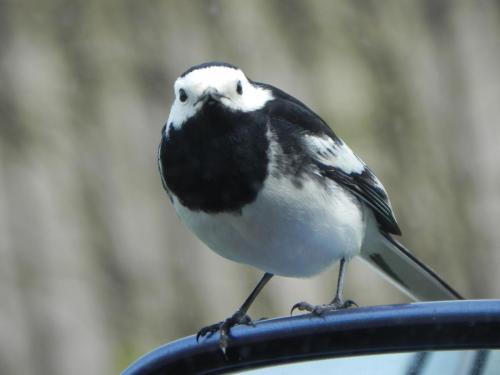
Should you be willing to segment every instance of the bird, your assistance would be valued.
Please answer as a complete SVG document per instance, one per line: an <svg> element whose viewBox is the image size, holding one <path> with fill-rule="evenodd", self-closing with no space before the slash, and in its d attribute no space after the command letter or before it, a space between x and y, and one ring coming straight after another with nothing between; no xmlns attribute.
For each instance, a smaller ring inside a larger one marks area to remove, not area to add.
<svg viewBox="0 0 500 375"><path fill-rule="evenodd" d="M291 308L318 315L357 305L352 300L344 300L343 289L348 262L358 255L415 300L436 300L463 299L461 295L393 237L402 235L385 188L373 172L332 129L321 117L301 101L272 85L251 80L239 67L228 63L215 61L202 63L189 68L176 79L174 85L175 97L167 120L161 131L161 139L158 149L158 167L162 183L179 218L209 248L227 259L252 266L265 272L256 287L236 312L226 319L201 329L195 338L208 337L218 332L220 348L225 353L230 341L230 329L237 324L254 324L246 313L256 297L274 275L299 278L313 277L339 262L340 266L335 296L330 303L318 305L300 301Z"/></svg>

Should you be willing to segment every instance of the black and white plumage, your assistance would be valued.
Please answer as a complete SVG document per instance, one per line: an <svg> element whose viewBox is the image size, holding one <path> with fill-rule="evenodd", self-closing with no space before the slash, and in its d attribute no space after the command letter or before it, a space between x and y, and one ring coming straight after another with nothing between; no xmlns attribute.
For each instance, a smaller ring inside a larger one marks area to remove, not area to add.
<svg viewBox="0 0 500 375"><path fill-rule="evenodd" d="M270 85L252 81L237 67L224 63L206 63L190 68L175 81L175 99L161 139L158 155L159 167L162 181L181 220L210 248L226 258L256 267L270 275L258 284L257 293L272 275L308 277L318 274L339 260L343 260L342 265L359 254L414 298L427 300L461 298L458 294L390 236L401 233L384 187L372 172L330 128L319 116L297 99ZM221 346L227 346L227 332L232 324L248 321L244 316L255 295L231 318L200 333L208 333L221 328ZM316 312L321 311L304 303L296 307ZM342 280L335 301L340 307Z"/></svg>

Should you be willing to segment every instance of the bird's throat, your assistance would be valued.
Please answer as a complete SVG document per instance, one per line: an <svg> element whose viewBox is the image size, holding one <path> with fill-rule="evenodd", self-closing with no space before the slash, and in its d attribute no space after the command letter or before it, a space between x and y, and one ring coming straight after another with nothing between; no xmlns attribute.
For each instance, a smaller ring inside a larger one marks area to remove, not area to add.
<svg viewBox="0 0 500 375"><path fill-rule="evenodd" d="M216 105L205 105L197 115L189 120L179 129L171 128L167 137L163 137L160 157L164 178L169 189L180 201L183 205L192 210L198 210L212 213L223 212L235 212L255 200L267 175L268 161L267 150L269 146L266 136L266 121L257 119L255 115L227 111Z"/></svg>

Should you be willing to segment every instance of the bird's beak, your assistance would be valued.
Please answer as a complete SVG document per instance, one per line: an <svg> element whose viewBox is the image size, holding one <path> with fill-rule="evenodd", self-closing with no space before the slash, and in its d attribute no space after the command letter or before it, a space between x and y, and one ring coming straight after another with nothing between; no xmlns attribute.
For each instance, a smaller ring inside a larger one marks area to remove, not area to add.
<svg viewBox="0 0 500 375"><path fill-rule="evenodd" d="M217 89L213 88L207 88L194 104L195 105L196 105L200 102L205 102L208 104L214 104L220 101L221 98L227 97L223 95L218 92Z"/></svg>

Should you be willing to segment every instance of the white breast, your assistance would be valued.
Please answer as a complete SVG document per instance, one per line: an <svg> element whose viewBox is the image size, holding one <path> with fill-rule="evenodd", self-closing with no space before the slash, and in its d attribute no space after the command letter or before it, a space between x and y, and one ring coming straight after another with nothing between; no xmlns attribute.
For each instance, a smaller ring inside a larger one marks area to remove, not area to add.
<svg viewBox="0 0 500 375"><path fill-rule="evenodd" d="M231 213L209 214L202 212L194 212L184 207L174 196L174 205L180 218L206 245L219 254L231 260L251 265L264 271L283 276L304 277L315 275L343 257L351 258L359 253L365 232L364 213L364 206L349 193L331 180L326 187L313 180L305 180L300 188L287 179L270 174L256 200L242 209L241 213Z"/></svg>

